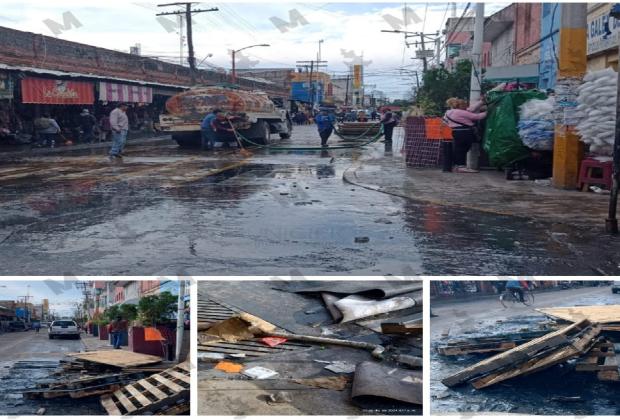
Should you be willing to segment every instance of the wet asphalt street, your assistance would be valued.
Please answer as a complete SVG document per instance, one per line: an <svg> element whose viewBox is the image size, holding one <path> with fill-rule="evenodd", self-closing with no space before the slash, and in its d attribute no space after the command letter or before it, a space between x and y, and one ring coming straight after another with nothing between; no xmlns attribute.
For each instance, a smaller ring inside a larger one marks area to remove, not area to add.
<svg viewBox="0 0 620 420"><path fill-rule="evenodd" d="M584 274L613 273L620 269L608 252L601 252L595 232L576 232L565 226L551 226L520 218L445 207L399 198L345 183L342 172L364 160L401 152L402 132L397 133L393 151L386 151L381 142L362 149L315 151L281 151L255 150L250 158L230 151L208 152L181 150L172 142L132 144L122 162L112 163L105 157L106 150L97 148L52 154L0 158L0 237L1 273L5 275L225 275L411 275L474 274L483 275ZM283 146L317 145L319 141L314 126L295 127L293 139L277 143ZM340 141L334 134L331 144Z"/></svg>
<svg viewBox="0 0 620 420"><path fill-rule="evenodd" d="M535 292L535 302L530 308L520 304L512 308L503 308L497 296L478 298L463 302L450 302L432 301L432 311L437 317L431 318L431 410L432 414L465 413L512 413L546 415L620 415L620 405L617 400L617 384L599 382L594 372L574 372L568 362L529 376L513 379L482 390L475 390L470 384L449 389L442 384L441 380L491 355L440 356L434 349L436 345L448 340L462 339L543 329L548 318L533 308L584 305L620 305L620 295L612 294L610 285L541 292ZM561 401L561 397L581 397L581 401L569 403Z"/></svg>
<svg viewBox="0 0 620 420"><path fill-rule="evenodd" d="M0 334L0 396L0 412L4 415L33 415L41 408L45 408L45 415L100 415L105 413L96 397L80 399L79 405L72 398L40 399L30 400L25 398L20 390L35 388L39 384L54 380L54 374L58 369L60 360L65 358L66 353L79 352L85 349L83 340L62 338L50 340L44 328L38 334L34 331L16 332Z"/></svg>

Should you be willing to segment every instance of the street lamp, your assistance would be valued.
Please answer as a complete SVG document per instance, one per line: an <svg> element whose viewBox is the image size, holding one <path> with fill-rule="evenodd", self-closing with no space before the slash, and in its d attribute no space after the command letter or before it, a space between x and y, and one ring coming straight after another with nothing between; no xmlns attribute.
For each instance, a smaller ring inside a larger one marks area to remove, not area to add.
<svg viewBox="0 0 620 420"><path fill-rule="evenodd" d="M237 53L243 50L255 47L268 47L271 45L267 44L255 44L257 45L252 45L248 46L235 50L232 51L232 83L236 83L236 74L235 59L236 53Z"/></svg>

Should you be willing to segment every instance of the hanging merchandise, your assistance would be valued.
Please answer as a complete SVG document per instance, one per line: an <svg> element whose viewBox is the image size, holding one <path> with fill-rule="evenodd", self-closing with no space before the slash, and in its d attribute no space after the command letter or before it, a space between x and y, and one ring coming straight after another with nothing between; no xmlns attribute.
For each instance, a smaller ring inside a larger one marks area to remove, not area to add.
<svg viewBox="0 0 620 420"><path fill-rule="evenodd" d="M532 99L524 103L520 108L520 118L517 126L519 131L519 135L524 145L534 150L547 151L553 150L554 132L554 115L555 97L550 97L544 100L540 99Z"/></svg>
<svg viewBox="0 0 620 420"><path fill-rule="evenodd" d="M576 109L580 112L581 116L576 128L583 142L590 145L590 152L597 155L611 156L613 150L616 114L617 74L611 67L599 71L589 72L584 78L584 83L577 89L578 93L577 101L578 105Z"/></svg>

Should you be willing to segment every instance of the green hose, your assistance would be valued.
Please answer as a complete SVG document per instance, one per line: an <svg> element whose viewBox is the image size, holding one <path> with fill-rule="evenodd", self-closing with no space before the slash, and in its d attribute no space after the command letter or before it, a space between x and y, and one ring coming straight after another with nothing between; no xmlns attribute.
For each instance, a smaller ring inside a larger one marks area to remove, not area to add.
<svg viewBox="0 0 620 420"><path fill-rule="evenodd" d="M319 146L287 147L266 145L259 144L252 141L248 139L236 130L237 135L243 140L248 143L254 146L259 148L263 148L271 150L284 150L282 151L291 150L325 150L346 149L359 148L364 147L377 141L383 134L383 125L381 125L379 132L372 138L369 141L358 144L352 145L328 146L325 147Z"/></svg>

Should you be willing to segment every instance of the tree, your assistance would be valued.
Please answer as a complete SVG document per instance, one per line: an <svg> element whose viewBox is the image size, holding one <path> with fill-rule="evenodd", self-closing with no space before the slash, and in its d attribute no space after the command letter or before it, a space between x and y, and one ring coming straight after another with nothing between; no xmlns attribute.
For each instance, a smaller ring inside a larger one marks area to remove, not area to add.
<svg viewBox="0 0 620 420"><path fill-rule="evenodd" d="M177 308L177 301L178 297L166 291L158 295L146 296L141 298L138 304L138 308L139 318L145 326L152 326L169 321Z"/></svg>
<svg viewBox="0 0 620 420"><path fill-rule="evenodd" d="M448 98L455 97L465 99L469 98L471 70L471 63L469 60L457 61L454 71L450 72L443 67L435 68L426 71L423 76L423 85L420 89L417 97L419 106L424 110L426 115L440 115L445 108L445 103Z"/></svg>

